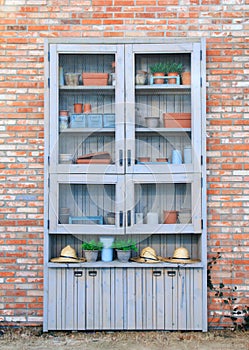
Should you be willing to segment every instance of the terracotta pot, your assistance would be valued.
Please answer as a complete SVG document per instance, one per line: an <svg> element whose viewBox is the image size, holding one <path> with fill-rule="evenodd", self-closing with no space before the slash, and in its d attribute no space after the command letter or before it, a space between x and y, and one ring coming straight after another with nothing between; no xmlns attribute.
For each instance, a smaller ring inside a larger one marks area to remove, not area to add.
<svg viewBox="0 0 249 350"><path fill-rule="evenodd" d="M74 113L78 114L82 113L83 109L83 104L81 103L75 103L74 106Z"/></svg>
<svg viewBox="0 0 249 350"><path fill-rule="evenodd" d="M69 116L69 111L67 110L60 110L59 112L59 116Z"/></svg>
<svg viewBox="0 0 249 350"><path fill-rule="evenodd" d="M150 161L150 157L138 157L139 162L149 162Z"/></svg>
<svg viewBox="0 0 249 350"><path fill-rule="evenodd" d="M183 72L181 76L182 80L182 85L191 85L191 72Z"/></svg>
<svg viewBox="0 0 249 350"><path fill-rule="evenodd" d="M153 79L154 84L164 84L164 79L158 78L157 79ZM164 73L158 72L159 73L154 73L153 76L155 77L159 76L157 77L164 77L165 75Z"/></svg>
<svg viewBox="0 0 249 350"><path fill-rule="evenodd" d="M85 104L84 105L84 113L90 113L92 109L91 108L91 104L87 103Z"/></svg>
<svg viewBox="0 0 249 350"><path fill-rule="evenodd" d="M156 158L156 161L159 162L168 162L168 158Z"/></svg>
<svg viewBox="0 0 249 350"><path fill-rule="evenodd" d="M177 216L178 212L174 210L170 211L168 211L164 210L163 213L163 223L166 224L173 224L177 222Z"/></svg>
<svg viewBox="0 0 249 350"><path fill-rule="evenodd" d="M168 80L168 84L176 84L176 78L169 78ZM171 72L166 75L168 76L178 76L178 73L176 72Z"/></svg>
<svg viewBox="0 0 249 350"><path fill-rule="evenodd" d="M107 85L108 81L108 73L82 73L82 75L83 85L90 86L96 86Z"/></svg>

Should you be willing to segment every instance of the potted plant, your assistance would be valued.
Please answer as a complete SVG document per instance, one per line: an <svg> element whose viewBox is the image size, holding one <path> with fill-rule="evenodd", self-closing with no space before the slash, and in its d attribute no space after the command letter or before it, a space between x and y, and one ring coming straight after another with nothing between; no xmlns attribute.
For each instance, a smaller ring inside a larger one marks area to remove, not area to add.
<svg viewBox="0 0 249 350"><path fill-rule="evenodd" d="M98 256L98 252L103 249L103 243L99 241L100 242L96 242L95 240L89 240L91 241L86 241L82 243L82 248L85 257L88 262L92 262L96 261Z"/></svg>
<svg viewBox="0 0 249 350"><path fill-rule="evenodd" d="M181 63L173 62L169 62L166 64L166 68L165 68L167 72L167 76L180 76L183 70L183 64ZM172 79L168 79L168 84L176 84L176 78L170 78Z"/></svg>
<svg viewBox="0 0 249 350"><path fill-rule="evenodd" d="M156 63L151 66L150 65L150 70L151 74L155 77L159 76L160 77L164 77L166 72L165 69L166 68L165 63L159 62L157 63ZM154 84L163 84L164 82L164 78L155 78L157 79L153 79Z"/></svg>
<svg viewBox="0 0 249 350"><path fill-rule="evenodd" d="M115 249L117 253L117 257L120 262L128 262L131 256L131 251L138 251L137 247L136 246L136 242L130 239L126 240L118 239L120 240L116 240L113 244L112 247L115 248Z"/></svg>

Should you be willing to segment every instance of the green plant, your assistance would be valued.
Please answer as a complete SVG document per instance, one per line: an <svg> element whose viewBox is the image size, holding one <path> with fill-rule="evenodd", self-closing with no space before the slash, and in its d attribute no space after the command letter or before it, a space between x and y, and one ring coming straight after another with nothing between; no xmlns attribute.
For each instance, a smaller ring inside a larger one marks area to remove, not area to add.
<svg viewBox="0 0 249 350"><path fill-rule="evenodd" d="M128 251L129 250L138 251L138 250L136 246L136 242L130 239L126 240L120 240L122 239L118 240L117 240L113 243L112 248L114 248L120 250Z"/></svg>
<svg viewBox="0 0 249 350"><path fill-rule="evenodd" d="M101 250L103 247L103 243L101 242L97 242L94 240L89 240L91 241L86 241L82 243L82 249L85 250Z"/></svg>
<svg viewBox="0 0 249 350"><path fill-rule="evenodd" d="M150 67L150 71L152 74L157 73L166 73L165 68L166 68L165 63L159 62L160 63L156 63L151 66Z"/></svg>
<svg viewBox="0 0 249 350"><path fill-rule="evenodd" d="M167 62L165 66L166 75L167 74L172 72L176 73L175 72L179 74L180 75L182 73L183 69L184 68L182 63L172 62Z"/></svg>

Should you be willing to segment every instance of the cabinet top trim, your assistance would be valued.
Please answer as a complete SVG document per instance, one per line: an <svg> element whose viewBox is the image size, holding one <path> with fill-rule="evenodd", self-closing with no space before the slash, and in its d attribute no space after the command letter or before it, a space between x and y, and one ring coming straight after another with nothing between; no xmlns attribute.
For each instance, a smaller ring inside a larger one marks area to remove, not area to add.
<svg viewBox="0 0 249 350"><path fill-rule="evenodd" d="M167 44L200 43L205 44L205 38L149 38L143 37L145 38L46 38L45 41L48 44L113 44Z"/></svg>

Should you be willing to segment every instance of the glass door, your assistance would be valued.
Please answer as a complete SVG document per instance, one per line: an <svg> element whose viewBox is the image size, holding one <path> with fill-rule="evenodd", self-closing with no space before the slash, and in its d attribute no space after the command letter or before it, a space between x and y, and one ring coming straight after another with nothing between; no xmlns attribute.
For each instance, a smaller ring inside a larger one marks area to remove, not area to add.
<svg viewBox="0 0 249 350"><path fill-rule="evenodd" d="M51 79L50 83L51 95L55 99L50 103L51 157L51 170L62 173L124 173L124 71L123 46L112 45L108 46L78 45L58 45L51 53Z"/></svg>
<svg viewBox="0 0 249 350"><path fill-rule="evenodd" d="M69 233L74 234L89 234L93 235L106 234L124 234L124 209L125 207L123 193L124 195L124 177L119 175L106 175L100 176L96 174L88 174L84 175L80 174L66 175L62 174L58 176L54 175L51 176L51 186L49 207L50 217L51 218L49 228L50 233L65 234Z"/></svg>
<svg viewBox="0 0 249 350"><path fill-rule="evenodd" d="M127 173L150 173L187 172L200 171L201 160L200 153L200 139L201 119L199 115L201 94L200 89L200 54L195 45L191 44L181 45L129 45L126 52L127 69L126 73L129 77L126 86L127 105L126 122L127 150ZM160 68L164 71L160 82L155 76L155 70ZM191 74L192 80L185 81L182 76L187 72ZM173 68L178 69L173 76L173 81L170 75Z"/></svg>
<svg viewBox="0 0 249 350"><path fill-rule="evenodd" d="M129 201L126 202L127 208L126 233L164 234L189 233L201 233L201 180L199 175L183 174L143 174L143 177L139 174L127 176L126 188L129 195Z"/></svg>

